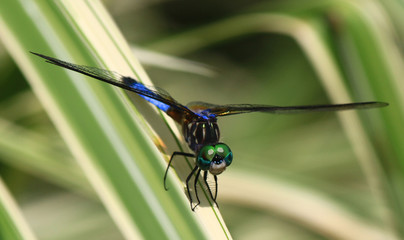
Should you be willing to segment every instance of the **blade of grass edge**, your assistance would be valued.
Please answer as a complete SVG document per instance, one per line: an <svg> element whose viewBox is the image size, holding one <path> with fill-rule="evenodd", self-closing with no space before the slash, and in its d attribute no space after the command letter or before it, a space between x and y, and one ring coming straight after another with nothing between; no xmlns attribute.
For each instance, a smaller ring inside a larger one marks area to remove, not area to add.
<svg viewBox="0 0 404 240"><path fill-rule="evenodd" d="M56 95L61 93L53 94L53 95L49 93L47 88L53 87L52 85L44 87L38 80L34 80L36 81L30 83L34 85L35 92L40 93L39 96L41 100L44 104L53 119L64 137L70 143L72 151L74 152L76 157L81 156L78 158L82 158L85 156L89 157L87 152L86 154L86 149L82 149L82 145L88 145L89 143L82 139L78 143L75 134L80 134L78 133L73 134L70 132L72 129L70 129L65 127L73 124L68 122L64 121L61 116L65 115L59 111L61 108L54 105L50 99ZM46 75L47 70L42 70L50 66L42 67L39 63L35 63L31 63L31 56L27 56L25 51L28 47L28 49L33 48L33 45L30 45L24 42L24 43L19 42L19 38L15 37L14 42L9 41L9 49L12 54L17 61L24 68L22 68L25 72L29 72L30 77L32 81L33 72L37 72L38 76L38 71L44 72L40 75ZM98 187L98 193L105 191L112 191L109 188L108 183L105 183L106 179L103 179L105 172L96 173L97 169L92 161L88 159L84 162L85 163L81 162L82 166L85 165L84 168L87 172L87 177L89 173L93 177L98 176L96 180L90 180L93 182L93 186ZM101 196L104 198L104 201L110 201L115 202L116 205L119 201L116 199L105 199L106 198L116 198L113 192L107 194L113 194L108 196ZM107 98L111 101L111 96L115 95L122 99L122 95L119 91L113 90L111 95L111 91L107 93L109 94ZM110 206L110 213L115 214L114 211L122 212L123 206ZM184 205L187 205L187 202L185 198L182 190L178 191L179 187L177 187L177 191L181 194L179 198L183 198L180 201L184 202ZM128 230L122 230L126 232L127 236L139 236L131 230L127 231ZM109 111L113 111L115 113L114 111L109 108L112 108L111 103L105 103L104 101L102 107L107 106ZM118 224L122 224L131 225L130 220L125 223L120 219L116 219ZM59 49L63 49L66 47L60 47L56 45L53 45L52 48L55 49L55 47ZM46 37L49 38L53 38L53 36L48 34L53 31L48 31ZM55 19L52 19L52 25L56 25L61 23L55 22ZM60 97L56 102L61 105L63 102ZM161 175L158 177L159 181L159 187L161 190ZM123 109L128 109L128 104L124 102ZM14 29L10 31L8 37L12 36ZM195 232L190 233L188 229L188 234L192 234L196 238ZM133 113L134 110L129 107L130 113ZM86 112L86 111L90 112L93 110L89 109L80 113ZM185 225L181 226L182 229L187 228L185 223ZM124 133L123 138L127 139L128 137ZM161 160L156 164L162 165ZM63 111L70 111L66 107ZM77 131L73 125L73 127L73 132ZM35 20L42 24L44 23L36 19ZM62 36L67 33L58 33ZM90 155L97 154L92 151ZM108 184L102 187L98 186L104 184ZM127 119L133 119L130 115ZM77 91L77 89L72 88L74 89L70 91ZM48 72L56 71L58 70L50 70ZM43 5L37 8L44 8ZM39 48L46 48L45 45ZM65 54L55 54L58 55L67 55ZM114 103L114 108L118 108L117 107ZM20 44L25 46L23 47L18 45ZM99 162L98 164L103 164L103 162ZM60 77L58 72L58 78L63 78ZM33 68L33 64L37 65ZM73 85L77 83L73 81ZM46 84L54 84L49 82ZM88 96L84 96L84 98L88 98ZM122 130L118 133L122 134ZM40 47L37 44L36 48ZM112 178L107 180L112 181ZM70 121L72 119L66 118ZM114 119L115 122L119 120ZM39 76L35 77L39 79ZM85 81L84 79L79 81ZM101 131L104 129L98 129ZM130 218L128 215L126 218ZM106 193L101 193L105 195ZM126 199L129 201L131 199ZM190 223L188 220L186 222ZM47 51L50 52L50 50ZM82 104L87 105L88 104ZM158 172L161 173L161 171ZM170 191L173 192L173 190ZM55 16L50 16L53 17ZM90 65L92 64L87 64ZM64 80L59 80L62 81ZM123 100L118 100L121 101ZM128 131L123 131L126 132ZM157 150L152 150L155 151ZM143 154L146 155L148 154ZM112 173L115 174L117 173ZM187 208L188 210L188 205ZM149 142L150 145L150 141Z"/></svg>
<svg viewBox="0 0 404 240"><path fill-rule="evenodd" d="M182 55L200 48L215 44L215 43L240 36L260 32L266 32L284 34L293 38L300 46L311 63L327 93L334 102L338 103L351 101L342 77L334 60L334 56L328 51L327 46L323 40L321 35L317 32L316 27L305 21L290 15L278 13L271 14L250 14L242 15L223 20L188 32L183 33L146 46L151 49L173 54ZM380 160L371 145L356 113L337 113L362 167L369 185L378 201L384 209L382 212L384 221L390 230L392 225L390 212L387 208L388 196L380 190L384 188L384 181L379 164ZM190 41L195 38L202 41ZM207 39L203 36L211 36Z"/></svg>
<svg viewBox="0 0 404 240"><path fill-rule="evenodd" d="M16 240L21 239L32 240L36 239L36 238L23 217L21 211L9 192L2 179L0 177L0 235L1 239L14 239Z"/></svg>

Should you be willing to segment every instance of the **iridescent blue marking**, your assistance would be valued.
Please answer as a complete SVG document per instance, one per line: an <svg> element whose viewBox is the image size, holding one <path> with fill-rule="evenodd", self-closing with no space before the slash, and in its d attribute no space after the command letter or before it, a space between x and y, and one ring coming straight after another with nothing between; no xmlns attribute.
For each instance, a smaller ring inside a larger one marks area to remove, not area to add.
<svg viewBox="0 0 404 240"><path fill-rule="evenodd" d="M139 94L139 96L143 98L157 107L161 110L165 112L167 112L170 107L170 106L155 99L142 95ZM132 84L131 87L139 90L146 93L150 93L152 95L156 95L154 92L150 91L147 87L142 84L138 82L136 82Z"/></svg>
<svg viewBox="0 0 404 240"><path fill-rule="evenodd" d="M206 120L215 118L217 116L214 114L210 113L210 109L206 109L208 110L204 110L198 113L196 113L204 119L206 119Z"/></svg>
<svg viewBox="0 0 404 240"><path fill-rule="evenodd" d="M165 112L167 112L167 111L170 107L170 106L154 99L141 95L140 96L151 103L157 107L161 110Z"/></svg>
<svg viewBox="0 0 404 240"><path fill-rule="evenodd" d="M217 175L221 174L232 162L233 158L233 153L227 145L219 142L220 134L216 121L218 117L237 114L256 112L263 112L276 114L281 113L285 114L324 111L335 111L357 109L375 108L388 106L388 103L380 102L366 102L326 105L289 106L285 107L267 105L243 104L218 105L201 102L194 102L188 105L194 111L183 105L177 102L168 94L163 91L152 88L148 88L131 77L126 77L110 71L93 67L89 67L66 62L40 54L31 52L50 63L88 76L130 91L134 92L166 113L183 126L183 135L194 154L182 152L174 152L170 159L164 175L164 187L167 191L166 182L167 174L173 159L176 156L192 157L196 159L196 165L186 179L186 187L192 211L200 204L197 188L198 179L202 170L204 173L204 182L211 198L216 205L217 191ZM193 206L193 201L189 187L189 181L193 176L195 177L194 186L194 192L198 202ZM215 187L215 195L213 195L210 187L207 181L208 172L214 175Z"/></svg>

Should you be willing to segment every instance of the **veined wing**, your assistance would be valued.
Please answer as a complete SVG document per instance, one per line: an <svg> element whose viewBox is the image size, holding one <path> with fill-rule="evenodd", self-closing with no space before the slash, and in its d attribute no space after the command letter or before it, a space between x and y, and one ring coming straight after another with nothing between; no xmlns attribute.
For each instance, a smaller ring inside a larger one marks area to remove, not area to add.
<svg viewBox="0 0 404 240"><path fill-rule="evenodd" d="M78 65L67 62L55 58L32 52L31 53L45 59L49 63L68 69L78 72L91 77L125 89L136 93L148 101L167 113L176 120L180 119L182 114L189 116L195 116L197 115L185 106L179 103L175 100L167 93L164 90L146 86L134 79L130 77L123 76L115 72L93 67Z"/></svg>
<svg viewBox="0 0 404 240"><path fill-rule="evenodd" d="M192 102L187 105L189 109L194 111L199 114L208 116L212 115L217 116L224 116L245 113L256 112L260 112L276 114L293 114L311 112L339 111L346 110L361 109L378 108L388 106L388 103L382 102L368 102L348 103L344 104L324 105L316 105L294 106L278 106L266 105L244 104L240 104L218 105L202 102Z"/></svg>

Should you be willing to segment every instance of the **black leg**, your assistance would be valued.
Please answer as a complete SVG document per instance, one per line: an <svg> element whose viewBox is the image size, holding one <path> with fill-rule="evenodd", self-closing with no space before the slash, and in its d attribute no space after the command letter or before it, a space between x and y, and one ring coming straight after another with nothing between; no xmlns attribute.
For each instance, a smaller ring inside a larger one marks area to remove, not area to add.
<svg viewBox="0 0 404 240"><path fill-rule="evenodd" d="M192 206L192 199L191 194L189 188L189 181L195 172L195 171L200 167L196 166L195 167L188 176L186 180L186 185L187 191L189 198L190 203L192 211L194 211L194 208Z"/></svg>
<svg viewBox="0 0 404 240"><path fill-rule="evenodd" d="M210 187L207 181L208 173L208 171L205 171L204 174L204 181L207 187L211 198L215 203L217 205L215 198L214 198Z"/></svg>
<svg viewBox="0 0 404 240"><path fill-rule="evenodd" d="M217 207L219 207L216 201L217 197L218 190L217 175L214 175L215 185L216 190L215 193L214 202L216 203Z"/></svg>
<svg viewBox="0 0 404 240"><path fill-rule="evenodd" d="M198 203L192 208L193 212L195 208L200 204L200 200L198 195L197 186L198 179L201 171L201 170L200 168L197 172L196 177L195 175L194 186L195 193Z"/></svg>
<svg viewBox="0 0 404 240"><path fill-rule="evenodd" d="M165 172L164 179L164 186L165 190L169 190L168 189L166 186L166 180L169 168L170 168L172 161L174 158L174 156L179 155L189 157L195 157L195 155L193 154L181 152L173 152L173 153L170 159L167 167Z"/></svg>

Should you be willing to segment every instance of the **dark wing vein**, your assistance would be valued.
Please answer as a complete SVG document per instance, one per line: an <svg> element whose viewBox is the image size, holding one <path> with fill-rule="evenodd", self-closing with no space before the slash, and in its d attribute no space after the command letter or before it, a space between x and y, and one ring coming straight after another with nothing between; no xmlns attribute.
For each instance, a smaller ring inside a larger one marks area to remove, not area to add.
<svg viewBox="0 0 404 240"><path fill-rule="evenodd" d="M205 114L212 114L216 116L223 116L246 113L255 112L259 112L277 114L293 114L311 112L316 112L337 111L358 109L362 109L377 108L388 106L388 103L382 102L363 102L342 104L326 105L316 105L294 106L280 106L264 105L244 104L240 104L218 105L202 102L193 102L187 105L190 109L198 113Z"/></svg>
<svg viewBox="0 0 404 240"><path fill-rule="evenodd" d="M91 77L108 83L119 87L136 93L147 98L150 98L162 103L170 106L176 109L188 114L194 115L196 114L183 105L179 103L174 99L167 93L161 89L146 86L132 78L123 76L115 72L93 67L78 65L67 62L54 58L37 53L31 52L33 54L43 58L47 60L46 62L68 69L78 72ZM156 105L155 101L148 101Z"/></svg>

